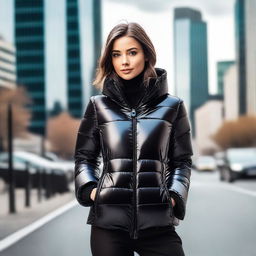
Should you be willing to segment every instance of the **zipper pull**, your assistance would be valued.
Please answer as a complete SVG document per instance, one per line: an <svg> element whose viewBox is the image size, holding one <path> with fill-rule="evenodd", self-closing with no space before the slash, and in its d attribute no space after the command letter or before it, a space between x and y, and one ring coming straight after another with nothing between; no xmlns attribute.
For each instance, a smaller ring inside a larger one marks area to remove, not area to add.
<svg viewBox="0 0 256 256"><path fill-rule="evenodd" d="M134 109L132 109L131 114L132 117L135 117L136 115L136 110Z"/></svg>

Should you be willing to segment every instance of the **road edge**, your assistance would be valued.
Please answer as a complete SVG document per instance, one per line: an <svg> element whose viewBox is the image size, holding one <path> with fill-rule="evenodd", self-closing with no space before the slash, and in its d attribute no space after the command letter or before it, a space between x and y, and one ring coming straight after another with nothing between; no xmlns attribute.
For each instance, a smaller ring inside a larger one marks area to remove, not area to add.
<svg viewBox="0 0 256 256"><path fill-rule="evenodd" d="M78 204L76 200L73 200L49 213L43 217L37 220L23 228L0 240L0 252L6 249L34 231L38 229L50 221L67 211L72 208Z"/></svg>

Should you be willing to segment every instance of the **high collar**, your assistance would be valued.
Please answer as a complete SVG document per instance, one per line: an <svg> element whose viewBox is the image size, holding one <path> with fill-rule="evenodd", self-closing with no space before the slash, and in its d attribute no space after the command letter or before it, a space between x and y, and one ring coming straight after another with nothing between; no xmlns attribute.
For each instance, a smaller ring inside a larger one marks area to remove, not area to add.
<svg viewBox="0 0 256 256"><path fill-rule="evenodd" d="M143 97L141 99L137 107L137 109L144 108L146 108L153 104L162 96L167 94L168 92L167 74L166 70L159 68L155 68L155 69L157 76L156 78L151 78L148 87L145 88L145 93ZM131 110L129 105L126 101L124 94L120 87L121 85L112 78L110 77L106 77L103 84L102 94L107 96L118 104L124 108Z"/></svg>
<svg viewBox="0 0 256 256"><path fill-rule="evenodd" d="M142 72L135 77L129 80L126 80L121 77L119 77L120 81L121 81L121 85L122 89L126 92L135 92L140 90L142 86L143 87L145 87L141 84L143 83L144 71L144 69Z"/></svg>

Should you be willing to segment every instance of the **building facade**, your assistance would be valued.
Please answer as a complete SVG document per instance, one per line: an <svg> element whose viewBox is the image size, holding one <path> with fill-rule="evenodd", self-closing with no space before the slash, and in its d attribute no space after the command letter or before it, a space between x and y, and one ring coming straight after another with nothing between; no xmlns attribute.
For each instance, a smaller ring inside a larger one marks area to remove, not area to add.
<svg viewBox="0 0 256 256"><path fill-rule="evenodd" d="M256 23L256 0L236 0L235 5L235 26L236 56L238 75L239 97L239 115L250 114L255 114L256 112L256 50L256 29L255 31Z"/></svg>
<svg viewBox="0 0 256 256"><path fill-rule="evenodd" d="M247 86L246 84L247 89L246 94L247 104L247 114L256 114L256 28L256 1L254 0L247 0L245 8L246 18L246 39L247 37L246 46L246 72L247 80L246 79Z"/></svg>
<svg viewBox="0 0 256 256"><path fill-rule="evenodd" d="M5 41L3 37L0 36L0 88L5 88L12 89L16 87L16 64L15 47L10 43Z"/></svg>
<svg viewBox="0 0 256 256"><path fill-rule="evenodd" d="M195 134L195 124L194 115L195 109L202 105L208 99L208 68L207 45L207 25L202 19L201 13L196 10L188 8L175 8L174 13L174 62L175 90L175 94L180 97L185 101L191 122L193 137Z"/></svg>
<svg viewBox="0 0 256 256"><path fill-rule="evenodd" d="M238 118L239 116L239 92L237 72L237 65L233 63L226 72L223 80L224 82L224 108L225 112L224 117L225 120L234 120Z"/></svg>
<svg viewBox="0 0 256 256"><path fill-rule="evenodd" d="M222 95L223 97L224 93L224 77L226 72L229 68L230 66L234 65L234 61L221 61L217 62L217 94Z"/></svg>
<svg viewBox="0 0 256 256"><path fill-rule="evenodd" d="M196 145L198 152L198 154L202 154L204 151L211 150L218 150L219 148L212 138L212 135L214 135L223 123L223 101L217 97L215 100L214 97L210 100L209 100L195 111L196 134ZM213 114L208 114L210 113L215 113Z"/></svg>
<svg viewBox="0 0 256 256"><path fill-rule="evenodd" d="M78 0L66 0L66 13L67 35L67 95L68 105L67 107L70 114L74 117L81 117L83 109L82 77L81 68L81 59L80 36L80 24L79 19Z"/></svg>
<svg viewBox="0 0 256 256"><path fill-rule="evenodd" d="M15 0L14 4L15 18L15 40L16 50L17 72L17 80L18 84L25 86L33 102L31 106L32 116L30 130L35 133L41 134L45 134L46 108L46 103L45 90L46 86L45 71L45 37L44 4L44 0L31 1L25 0Z"/></svg>
<svg viewBox="0 0 256 256"><path fill-rule="evenodd" d="M61 1L43 0L32 1L30 0L14 0L15 32L15 43L17 51L17 82L26 87L29 94L33 101L31 105L32 119L29 131L44 135L46 132L46 122L57 104L61 109L69 111L73 117L81 118L90 96L98 93L91 84L94 77L96 59L96 53L98 57L101 49L101 10L100 0L95 1L91 0L86 1L80 0L65 0ZM93 22L97 20L96 24Z"/></svg>

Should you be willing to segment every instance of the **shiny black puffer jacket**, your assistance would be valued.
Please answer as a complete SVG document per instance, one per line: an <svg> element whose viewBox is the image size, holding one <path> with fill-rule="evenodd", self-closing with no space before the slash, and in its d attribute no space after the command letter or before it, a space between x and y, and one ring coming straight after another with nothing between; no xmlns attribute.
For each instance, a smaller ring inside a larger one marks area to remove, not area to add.
<svg viewBox="0 0 256 256"><path fill-rule="evenodd" d="M168 94L167 75L165 69L155 68L158 77L152 80L136 109L131 109L117 83L113 79L106 77L101 95L92 96L86 110L78 131L75 153L75 190L77 201L84 206L91 206L87 223L108 229L121 229L129 232L132 238L138 238L141 230L153 227L160 227L178 225L179 219L184 220L187 197L190 183L192 150L190 125L184 104L180 98ZM94 202L87 202L82 200L82 189L90 183L97 183L97 189ZM103 171L99 170L101 154L103 158ZM172 208L171 197L175 199L176 205Z"/></svg>

